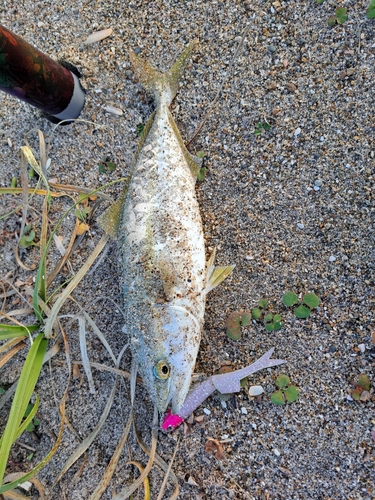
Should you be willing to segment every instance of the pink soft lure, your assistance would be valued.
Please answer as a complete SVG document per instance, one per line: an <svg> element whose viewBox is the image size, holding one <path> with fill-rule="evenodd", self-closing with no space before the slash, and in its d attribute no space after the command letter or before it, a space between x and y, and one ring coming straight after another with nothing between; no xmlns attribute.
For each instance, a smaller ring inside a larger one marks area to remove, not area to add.
<svg viewBox="0 0 375 500"><path fill-rule="evenodd" d="M252 364L239 370L223 374L212 376L200 384L189 393L178 414L173 414L169 411L162 422L161 427L163 430L170 431L177 427L201 404L216 390L223 394L239 392L241 388L240 381L244 378L262 369L284 364L286 360L270 359L274 349L274 347Z"/></svg>

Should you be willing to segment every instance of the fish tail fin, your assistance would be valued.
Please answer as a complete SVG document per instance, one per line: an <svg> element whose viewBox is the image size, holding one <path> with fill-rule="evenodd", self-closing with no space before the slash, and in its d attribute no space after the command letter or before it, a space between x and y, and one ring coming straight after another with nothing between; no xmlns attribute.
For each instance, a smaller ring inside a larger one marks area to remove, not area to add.
<svg viewBox="0 0 375 500"><path fill-rule="evenodd" d="M154 69L149 63L138 56L132 51L130 54L130 59L134 69L135 74L146 90L153 92L157 103L164 102L169 105L175 97L179 87L179 81L194 46L195 42L191 42L180 55L170 69L166 72L162 73Z"/></svg>

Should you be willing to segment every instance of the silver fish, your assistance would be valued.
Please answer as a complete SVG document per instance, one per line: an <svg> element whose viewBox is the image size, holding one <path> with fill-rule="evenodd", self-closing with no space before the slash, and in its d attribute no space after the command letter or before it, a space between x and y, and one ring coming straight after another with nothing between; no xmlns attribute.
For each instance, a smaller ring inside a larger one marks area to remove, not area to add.
<svg viewBox="0 0 375 500"><path fill-rule="evenodd" d="M102 225L119 239L120 270L127 332L130 336L132 353L150 397L160 412L164 412L171 401L174 414L179 411L188 393L199 347L204 319L206 295L230 274L234 266L213 267L214 253L206 266L203 230L199 208L195 193L195 183L201 164L200 160L187 151L168 107L178 91L179 80L192 49L191 43L166 73L160 73L134 53L129 54L135 73L146 89L153 92L157 108L145 126L135 158L129 184L122 198L102 217Z"/></svg>

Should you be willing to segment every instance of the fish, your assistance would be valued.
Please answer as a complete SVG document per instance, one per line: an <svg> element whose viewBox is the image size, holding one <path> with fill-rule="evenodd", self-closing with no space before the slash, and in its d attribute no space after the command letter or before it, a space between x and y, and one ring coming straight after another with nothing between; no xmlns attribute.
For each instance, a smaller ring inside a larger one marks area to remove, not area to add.
<svg viewBox="0 0 375 500"><path fill-rule="evenodd" d="M172 413L178 413L184 402L189 390L201 339L207 293L221 283L232 271L234 266L214 266L215 250L206 263L203 226L195 191L195 185L202 161L187 150L169 108L178 90L182 74L194 46L194 41L186 47L169 70L163 73L156 70L149 63L131 51L130 58L136 76L146 90L153 93L156 107L146 124L142 133L133 163L131 176L122 196L102 217L101 225L118 240L119 270L125 320L124 330L129 336L133 360L151 399L162 414L171 402Z"/></svg>

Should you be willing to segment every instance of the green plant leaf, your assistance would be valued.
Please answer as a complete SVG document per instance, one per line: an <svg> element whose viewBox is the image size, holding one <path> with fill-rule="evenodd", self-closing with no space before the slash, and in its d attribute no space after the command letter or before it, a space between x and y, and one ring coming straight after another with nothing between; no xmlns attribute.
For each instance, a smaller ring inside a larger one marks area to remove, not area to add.
<svg viewBox="0 0 375 500"><path fill-rule="evenodd" d="M98 169L100 174L104 174L106 171L105 165L102 163L101 162L98 166Z"/></svg>
<svg viewBox="0 0 375 500"><path fill-rule="evenodd" d="M272 313L269 313L265 315L264 320L267 323L271 323L273 319L273 317Z"/></svg>
<svg viewBox="0 0 375 500"><path fill-rule="evenodd" d="M255 129L254 134L256 135L260 135L262 131L260 130L262 129Z"/></svg>
<svg viewBox="0 0 375 500"><path fill-rule="evenodd" d="M306 305L311 309L317 308L321 300L313 293L308 293L304 295L303 299L303 303Z"/></svg>
<svg viewBox="0 0 375 500"><path fill-rule="evenodd" d="M310 309L309 308L302 305L299 306L299 307L295 309L294 313L297 318L301 319L305 319L309 317L311 313Z"/></svg>
<svg viewBox="0 0 375 500"><path fill-rule="evenodd" d="M202 150L200 151L198 151L196 155L197 157L201 159L205 157L206 155L206 153Z"/></svg>
<svg viewBox="0 0 375 500"><path fill-rule="evenodd" d="M366 374L360 374L358 378L358 386L359 386L364 389L364 390L369 391L371 387L371 383L369 379Z"/></svg>
<svg viewBox="0 0 375 500"><path fill-rule="evenodd" d="M240 325L242 318L242 314L238 312L234 312L229 315L229 316L226 321L226 333L229 338L233 340L239 340L241 336L241 329Z"/></svg>
<svg viewBox="0 0 375 500"><path fill-rule="evenodd" d="M248 379L248 377L246 377L240 380L240 384L241 388L242 388L246 387Z"/></svg>
<svg viewBox="0 0 375 500"><path fill-rule="evenodd" d="M285 403L283 392L279 390L279 391L274 392L271 396L271 400L274 404L279 405L284 405Z"/></svg>
<svg viewBox="0 0 375 500"><path fill-rule="evenodd" d="M266 131L269 131L271 127L272 126L268 123L264 123L263 125L263 129Z"/></svg>
<svg viewBox="0 0 375 500"><path fill-rule="evenodd" d="M291 403L296 401L297 400L299 395L299 391L296 386L291 385L286 389L285 389L284 393L287 400L287 401Z"/></svg>
<svg viewBox="0 0 375 500"><path fill-rule="evenodd" d="M245 312L242 314L241 323L242 327L248 326L251 322L252 316L250 312Z"/></svg>
<svg viewBox="0 0 375 500"><path fill-rule="evenodd" d="M361 395L364 389L361 387L357 386L351 393L352 398L356 401L359 401Z"/></svg>
<svg viewBox="0 0 375 500"><path fill-rule="evenodd" d="M31 346L23 367L18 383L15 395L12 404L7 423L2 438L0 449L0 486L2 483L4 474L9 454L10 449L13 443L17 438L17 432L24 415L39 376L43 360L47 347L48 343L43 334L39 334L33 342Z"/></svg>
<svg viewBox="0 0 375 500"><path fill-rule="evenodd" d="M366 11L366 14L367 18L372 19L374 19L375 17L375 0L371 0Z"/></svg>
<svg viewBox="0 0 375 500"><path fill-rule="evenodd" d="M252 317L256 320L260 319L261 315L262 315L262 311L258 308L253 308L252 311Z"/></svg>
<svg viewBox="0 0 375 500"><path fill-rule="evenodd" d="M288 307L290 307L298 303L298 299L297 295L293 292L288 292L284 294L282 298L282 302Z"/></svg>
<svg viewBox="0 0 375 500"><path fill-rule="evenodd" d="M290 384L290 379L287 375L283 374L280 374L277 378L275 382L276 384L280 389L284 389L286 386Z"/></svg>
<svg viewBox="0 0 375 500"><path fill-rule="evenodd" d="M319 5L323 4L324 0L316 0Z"/></svg>
<svg viewBox="0 0 375 500"><path fill-rule="evenodd" d="M145 126L146 125L142 123L138 123L140 124L137 124L136 128L138 137L141 136Z"/></svg>
<svg viewBox="0 0 375 500"><path fill-rule="evenodd" d="M207 168L206 167L202 167L199 171L197 176L197 180L201 182L205 179L206 173Z"/></svg>
<svg viewBox="0 0 375 500"><path fill-rule="evenodd" d="M0 340L4 340L8 339L21 337L26 336L31 332L37 331L40 325L31 325L27 327L19 325L0 324Z"/></svg>
<svg viewBox="0 0 375 500"><path fill-rule="evenodd" d="M332 15L334 16L329 17L328 21L327 21L329 26L331 27L335 26L335 25L337 21L336 16Z"/></svg>
<svg viewBox="0 0 375 500"><path fill-rule="evenodd" d="M115 163L114 163L110 161L108 162L107 163L107 167L110 172L113 172L116 168L116 167Z"/></svg>
<svg viewBox="0 0 375 500"><path fill-rule="evenodd" d="M273 321L276 322L280 322L281 320L281 315L279 314L275 314L273 317Z"/></svg>
<svg viewBox="0 0 375 500"><path fill-rule="evenodd" d="M347 10L345 7L340 7L336 9L335 16L338 24L342 24L348 19Z"/></svg>
<svg viewBox="0 0 375 500"><path fill-rule="evenodd" d="M264 309L266 308L268 304L268 300L266 299L260 299L258 303L258 305L259 307Z"/></svg>
<svg viewBox="0 0 375 500"><path fill-rule="evenodd" d="M275 326L274 323L266 323L265 326L266 331L273 331L275 330Z"/></svg>
<svg viewBox="0 0 375 500"><path fill-rule="evenodd" d="M274 330L277 331L281 329L282 327L282 323L280 322L276 322L278 321L274 322Z"/></svg>

